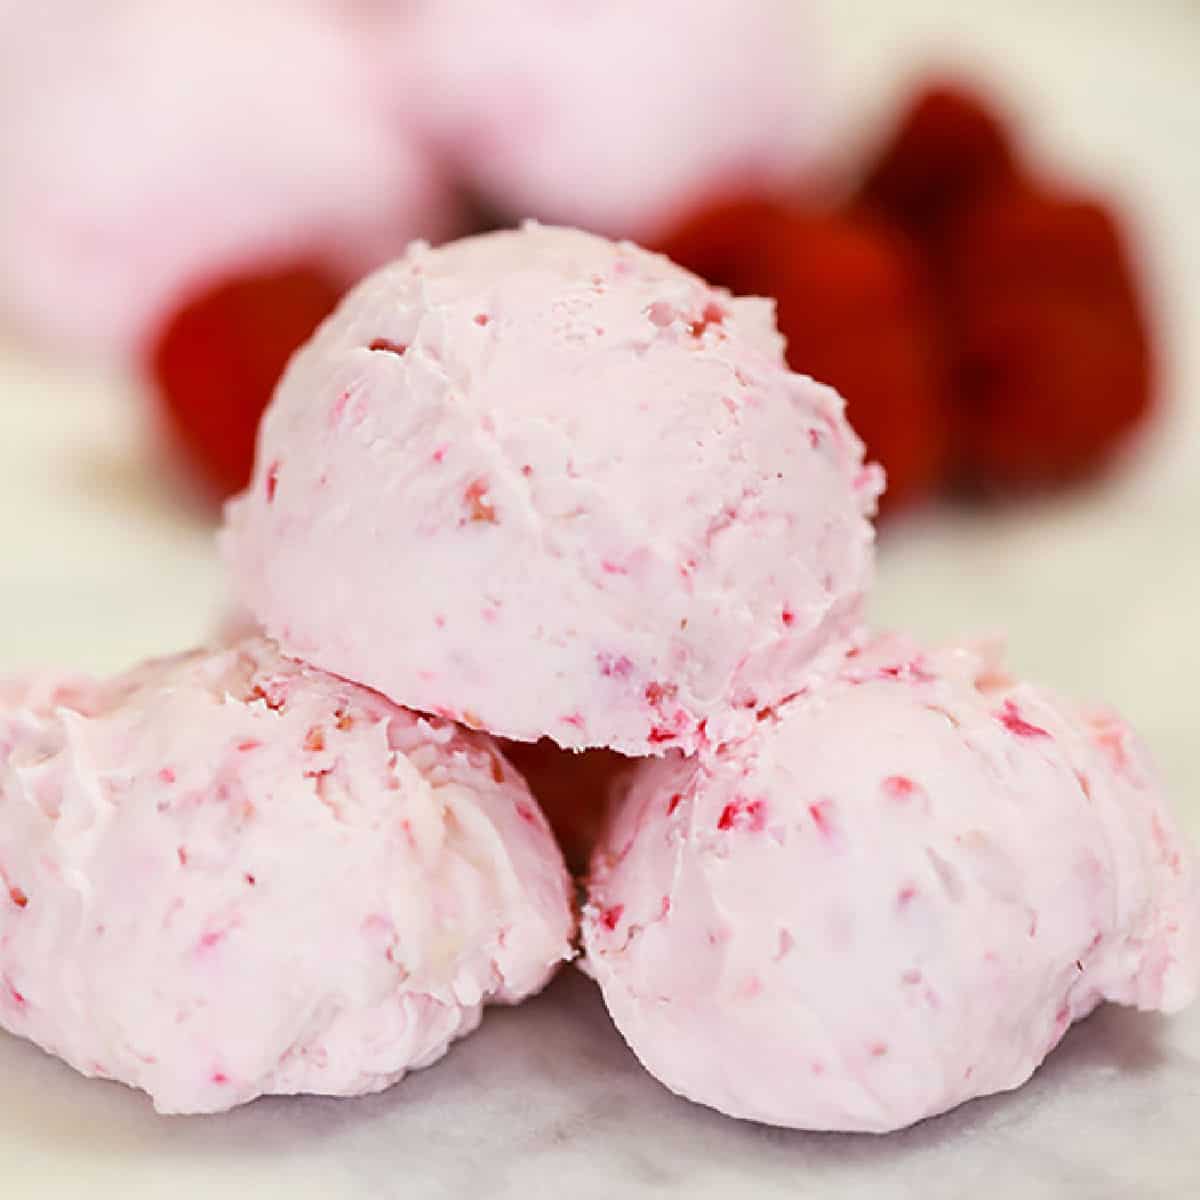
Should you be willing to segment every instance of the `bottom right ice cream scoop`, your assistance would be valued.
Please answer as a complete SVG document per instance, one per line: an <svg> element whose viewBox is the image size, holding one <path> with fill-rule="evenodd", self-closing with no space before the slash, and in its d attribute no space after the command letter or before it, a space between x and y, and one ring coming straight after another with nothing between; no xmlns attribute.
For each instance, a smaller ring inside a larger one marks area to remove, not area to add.
<svg viewBox="0 0 1200 1200"><path fill-rule="evenodd" d="M1141 744L1114 714L1076 711L1044 691L1010 679L990 649L963 645L925 652L904 638L885 636L847 658L836 680L761 716L751 737L698 758L653 760L638 768L593 857L583 932L588 966L620 1031L646 1068L674 1092L737 1117L812 1130L888 1131L1025 1081L1075 1021L1104 1000L1170 1012L1192 1000L1200 973L1200 903L1195 866Z"/></svg>

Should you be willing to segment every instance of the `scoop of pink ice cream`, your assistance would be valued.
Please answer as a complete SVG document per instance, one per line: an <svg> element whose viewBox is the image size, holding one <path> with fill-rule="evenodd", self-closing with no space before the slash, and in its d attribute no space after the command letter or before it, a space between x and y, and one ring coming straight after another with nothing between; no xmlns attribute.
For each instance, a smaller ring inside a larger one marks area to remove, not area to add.
<svg viewBox="0 0 1200 1200"><path fill-rule="evenodd" d="M735 1116L807 1129L883 1131L901 1127L976 1096L1012 1088L1026 1080L1071 1024L1103 1000L1170 1012L1194 997L1200 961L1196 873L1142 747L1117 717L1074 712L1040 690L1007 679L991 656L966 648L924 653L900 639L883 639L849 660L834 681L769 715L747 741L696 761L660 760L644 765L595 854L583 932L588 961L618 1027L648 1070L675 1092Z"/></svg>
<svg viewBox="0 0 1200 1200"><path fill-rule="evenodd" d="M695 748L753 724L755 710L799 689L855 630L873 562L872 513L880 484L833 391L786 369L769 301L733 298L658 256L576 231L532 226L430 249L422 245L357 287L290 365L263 420L252 486L229 507L225 549L242 603L287 652L378 689L399 702L521 741L547 736L567 747L605 746L634 755Z"/></svg>
<svg viewBox="0 0 1200 1200"><path fill-rule="evenodd" d="M48 0L40 4L4 6L0 24L0 316L61 351L127 353L180 296L227 274L294 258L322 260L351 279L397 254L412 236L441 237L453 221L445 184L420 144L402 97L393 94L392 65L377 53L379 34L395 22L384 10L332 0L270 0L182 5L136 0L81 5L70 0Z"/></svg>
<svg viewBox="0 0 1200 1200"><path fill-rule="evenodd" d="M826 154L831 123L826 104L827 82L813 0L656 0L613 0L591 5L540 0L483 5L474 0L423 0L400 46L406 66L397 75L423 79L412 100L432 142L488 203L510 219L533 217L617 236L650 239L682 210L719 194L790 186Z"/></svg>
<svg viewBox="0 0 1200 1200"><path fill-rule="evenodd" d="M34 1041L88 1075L117 1079L148 1091L161 1112L217 1112L266 1093L360 1094L378 1090L440 1057L454 1039L474 1030L486 1002L515 1002L538 990L569 952L574 920L563 861L537 805L490 739L401 710L372 692L284 659L265 641L249 640L227 650L196 653L150 664L109 683L56 689L44 680L0 715L0 1026Z"/></svg>

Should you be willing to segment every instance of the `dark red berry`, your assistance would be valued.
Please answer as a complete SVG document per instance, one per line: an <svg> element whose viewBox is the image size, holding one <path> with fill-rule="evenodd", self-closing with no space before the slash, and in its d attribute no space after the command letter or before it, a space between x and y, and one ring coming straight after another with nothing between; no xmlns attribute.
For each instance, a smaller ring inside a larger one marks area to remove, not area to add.
<svg viewBox="0 0 1200 1200"><path fill-rule="evenodd" d="M199 475L219 498L234 493L249 483L257 426L288 359L336 305L342 288L314 264L299 263L273 270L227 278L188 297L166 319L150 343L147 363L176 440Z"/></svg>

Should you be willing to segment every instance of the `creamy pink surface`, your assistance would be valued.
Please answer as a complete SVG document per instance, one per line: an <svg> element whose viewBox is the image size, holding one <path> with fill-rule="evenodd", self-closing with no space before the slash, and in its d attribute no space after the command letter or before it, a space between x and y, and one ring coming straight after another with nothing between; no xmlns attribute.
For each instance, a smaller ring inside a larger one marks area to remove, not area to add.
<svg viewBox="0 0 1200 1200"><path fill-rule="evenodd" d="M801 688L856 630L873 563L872 514L882 479L846 422L837 393L786 369L769 301L732 298L656 255L571 230L531 226L432 249L420 245L358 286L291 363L263 420L252 484L228 509L224 544L238 598L289 653L376 688L400 702L522 741L548 736L566 747L604 746L635 754L694 749L752 726L755 710Z"/></svg>
<svg viewBox="0 0 1200 1200"><path fill-rule="evenodd" d="M424 0L399 45L406 67L398 74L423 80L413 102L433 144L486 201L510 219L529 217L575 225L614 236L652 238L683 209L719 193L792 186L824 156L831 126L825 62L813 0L655 0L612 0L591 4L541 0L490 4L467 0Z"/></svg>
<svg viewBox="0 0 1200 1200"><path fill-rule="evenodd" d="M412 236L441 237L453 226L447 187L419 142L403 97L395 93L392 64L377 53L381 28L395 22L388 9L331 0L224 0L188 5L142 0L81 4L67 0L0 8L0 317L63 353L86 351L109 355L130 352L181 295L229 272L250 270L298 256L319 258L351 279L396 255Z"/></svg>
<svg viewBox="0 0 1200 1200"><path fill-rule="evenodd" d="M7 688L0 734L0 1025L34 1041L88 1075L117 1079L148 1091L161 1112L217 1112L267 1093L359 1094L376 1091L440 1057L454 1039L474 1030L486 1002L516 1002L540 988L569 952L574 923L567 875L537 803L490 739L408 713L364 689L284 659L264 640L248 640L233 648L154 662L108 683L56 689L44 679L23 699Z"/></svg>
<svg viewBox="0 0 1200 1200"><path fill-rule="evenodd" d="M1036 688L1007 679L994 656L967 647L926 653L902 639L884 638L847 661L836 680L768 716L747 741L697 761L659 760L641 767L596 853L583 927L587 961L618 1027L649 1071L676 1092L735 1116L808 1129L886 1131L1026 1080L1071 1024L1104 1000L1171 1012L1194 998L1200 962L1197 876L1142 746L1114 715L1077 713Z"/></svg>

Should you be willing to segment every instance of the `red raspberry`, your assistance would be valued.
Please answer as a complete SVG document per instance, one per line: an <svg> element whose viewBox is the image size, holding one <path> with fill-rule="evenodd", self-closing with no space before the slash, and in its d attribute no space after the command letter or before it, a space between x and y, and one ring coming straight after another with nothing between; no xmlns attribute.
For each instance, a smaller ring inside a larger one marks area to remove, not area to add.
<svg viewBox="0 0 1200 1200"><path fill-rule="evenodd" d="M782 204L762 198L746 197L716 203L688 215L655 247L676 262L711 282L727 288L736 295L775 295L762 289L763 280L778 277L781 272L781 246L792 217L791 210Z"/></svg>
<svg viewBox="0 0 1200 1200"><path fill-rule="evenodd" d="M834 387L846 398L849 419L865 442L870 456L883 464L889 477L884 506L894 508L930 491L939 482L946 439L942 354L933 305L919 259L905 237L862 213L820 214L789 210L769 202L749 200L709 208L681 226L661 247L673 260L736 293L772 296L778 301L778 323L786 339L790 366Z"/></svg>
<svg viewBox="0 0 1200 1200"><path fill-rule="evenodd" d="M1111 213L1097 202L1025 189L982 206L965 223L952 242L947 262L947 310L956 335L957 364L952 422L959 479L978 486L1043 484L1076 477L1099 465L1152 407L1153 367L1147 323L1120 229Z"/></svg>
<svg viewBox="0 0 1200 1200"><path fill-rule="evenodd" d="M147 362L173 432L196 471L220 498L240 490L250 480L258 422L288 359L336 305L342 289L318 267L304 262L260 273L230 277L185 298L150 341Z"/></svg>
<svg viewBox="0 0 1200 1200"><path fill-rule="evenodd" d="M930 85L917 96L863 182L860 198L865 205L915 239L925 252L936 255L948 230L976 204L1018 185L1020 174L1010 136L1002 118L979 96L967 89L948 83Z"/></svg>

